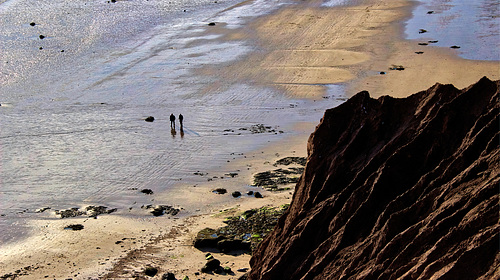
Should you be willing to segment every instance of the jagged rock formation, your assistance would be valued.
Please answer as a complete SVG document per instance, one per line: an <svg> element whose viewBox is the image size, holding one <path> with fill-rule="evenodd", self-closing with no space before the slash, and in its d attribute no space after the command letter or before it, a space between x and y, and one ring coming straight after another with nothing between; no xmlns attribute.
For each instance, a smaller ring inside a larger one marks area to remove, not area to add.
<svg viewBox="0 0 500 280"><path fill-rule="evenodd" d="M451 85L437 84L429 89L403 99L397 99L385 96L375 100L366 92L361 92L336 108L328 110L308 141L308 159L304 173L297 185L289 211L280 219L274 231L261 244L252 258L249 279L500 279L499 230L499 83L483 78L478 83L460 91Z"/></svg>

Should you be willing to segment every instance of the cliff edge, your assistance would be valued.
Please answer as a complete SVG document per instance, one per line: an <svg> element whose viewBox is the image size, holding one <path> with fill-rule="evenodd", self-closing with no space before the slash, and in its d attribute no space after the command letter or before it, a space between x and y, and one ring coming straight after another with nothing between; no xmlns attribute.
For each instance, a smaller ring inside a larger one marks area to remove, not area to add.
<svg viewBox="0 0 500 280"><path fill-rule="evenodd" d="M266 237L252 257L249 279L500 279L499 227L499 81L493 82L485 77L470 87L460 90L451 85L436 84L429 89L402 99L385 96L375 100L366 92L360 92L341 105L327 111L308 142L308 160L303 175L298 183L288 212L282 216L273 232Z"/></svg>

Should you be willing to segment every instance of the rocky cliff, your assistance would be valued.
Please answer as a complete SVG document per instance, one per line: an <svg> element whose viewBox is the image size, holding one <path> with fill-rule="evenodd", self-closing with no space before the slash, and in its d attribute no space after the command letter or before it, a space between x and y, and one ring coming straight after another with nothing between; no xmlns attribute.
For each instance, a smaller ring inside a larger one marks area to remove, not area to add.
<svg viewBox="0 0 500 280"><path fill-rule="evenodd" d="M366 92L360 92L338 107L328 110L308 141L308 160L303 174L297 185L290 208L280 220L276 228L261 244L252 258L249 279L500 279L499 232L499 83L484 78L468 88L460 90L451 85L437 84L429 89L403 99L397 99L385 96L375 100Z"/></svg>

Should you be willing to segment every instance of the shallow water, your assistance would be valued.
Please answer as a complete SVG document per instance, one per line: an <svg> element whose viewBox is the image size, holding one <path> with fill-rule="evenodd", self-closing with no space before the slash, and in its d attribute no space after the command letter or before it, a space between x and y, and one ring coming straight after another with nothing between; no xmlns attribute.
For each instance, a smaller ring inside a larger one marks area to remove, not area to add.
<svg viewBox="0 0 500 280"><path fill-rule="evenodd" d="M23 227L26 219L45 217L34 213L37 208L63 209L88 205L102 205L124 209L150 203L152 198L138 192L145 187L158 192L172 191L183 182L196 183L208 180L193 173L199 171L214 170L223 166L234 157L294 134L292 127L296 122L319 121L325 109L339 104L343 91L339 86L331 86L326 96L320 102L287 98L274 90L247 84L229 84L215 76L202 76L195 74L195 70L207 65L222 65L240 58L254 48L248 42L238 41L222 42L217 35L207 35L208 22L226 22L229 28L236 28L250 18L266 13L287 3L283 1L254 1L247 5L224 10L239 1L199 1L179 2L119 1L115 3L88 1L50 1L40 0L28 2L10 0L0 5L0 22L2 26L0 57L2 62L0 108L0 242L16 241L30 230ZM171 113L184 115L184 129L171 130L168 118ZM252 134L249 128L257 123L272 127L277 133ZM153 123L143 121L147 116L155 116ZM166 202L186 207L179 200Z"/></svg>
<svg viewBox="0 0 500 280"><path fill-rule="evenodd" d="M467 59L482 60L500 60L500 6L497 0L417 0L421 3L413 10L413 17L407 22L405 32L408 38L418 40L423 42L434 41L439 41L431 44L438 46L443 47L459 46L461 48L453 50L460 56ZM421 29L428 31L423 33Z"/></svg>
<svg viewBox="0 0 500 280"><path fill-rule="evenodd" d="M284 1L258 0L226 10L240 1L157 1L137 0L112 3L89 1L40 0L32 1L8 0L0 3L0 105L0 243L18 240L30 230L23 227L26 219L42 217L34 212L37 208L50 207L54 210L87 205L102 205L124 209L150 203L151 197L140 194L139 189L149 188L157 192L172 192L183 183L195 184L208 180L193 173L199 171L216 170L237 156L294 134L293 125L298 122L318 122L325 110L344 101L343 85L328 85L325 96L318 101L287 98L275 90L246 83L230 84L216 76L199 76L196 70L207 65L223 65L238 59L254 49L250 42L238 41L222 42L217 35L207 35L208 22L224 22L228 28L237 28L251 18L288 4ZM185 115L185 130L171 131L168 118L171 113ZM272 127L277 133L252 134L248 129L257 123ZM347 1L326 1L327 5L345 5ZM147 116L155 116L153 123L143 121ZM187 207L179 201L166 201L172 204ZM464 46L468 38L455 42Z"/></svg>

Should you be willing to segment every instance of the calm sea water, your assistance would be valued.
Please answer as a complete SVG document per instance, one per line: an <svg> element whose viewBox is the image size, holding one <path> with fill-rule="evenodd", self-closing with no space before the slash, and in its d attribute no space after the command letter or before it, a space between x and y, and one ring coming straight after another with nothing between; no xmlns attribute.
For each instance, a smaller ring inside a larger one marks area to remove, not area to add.
<svg viewBox="0 0 500 280"><path fill-rule="evenodd" d="M206 35L209 22L226 23L228 28L237 28L252 17L264 14L288 3L284 1L255 0L239 7L239 1L207 1L203 0L169 1L133 0L115 2L84 0L73 1L61 0L9 0L0 4L0 209L0 243L15 240L29 230L23 226L27 218L40 217L34 210L44 207L59 209L89 205L102 205L124 209L151 203L151 197L140 194L139 189L148 188L157 192L172 191L183 182L194 184L208 180L193 173L217 169L241 154L294 134L291 125L303 121L319 121L325 109L336 103L289 99L274 90L245 83L229 84L215 76L199 76L195 70L207 65L222 65L240 58L254 48L248 41L220 41L219 35ZM184 115L185 129L170 130L169 117L170 113ZM249 129L255 124L263 124L283 133L252 134ZM341 88L332 86L327 95L343 94ZM153 123L143 121L147 116L155 116ZM183 204L178 201L166 201L176 205Z"/></svg>
<svg viewBox="0 0 500 280"><path fill-rule="evenodd" d="M444 47L458 46L461 48L453 50L460 56L467 59L482 60L500 60L500 4L498 0L418 0L419 4L413 11L413 17L407 22L405 31L408 38L423 41L421 42L434 41L438 41L434 45ZM426 31L422 33L422 29Z"/></svg>
<svg viewBox="0 0 500 280"><path fill-rule="evenodd" d="M343 97L342 86L330 85L326 93L329 98L319 102L286 98L278 92L248 83L229 84L215 76L197 76L196 70L206 65L221 65L238 59L254 49L250 42L238 41L223 42L218 35L205 35L208 22L223 22L230 28L237 28L251 18L291 3L275 0L256 0L238 7L239 0L212 1L202 0L166 1L136 0L112 2L88 0L7 0L0 3L0 243L19 239L28 229L23 227L26 220L40 215L33 212L39 208L63 209L88 205L102 205L123 209L151 202L149 197L140 195L136 189L150 188L157 192L174 191L180 181L194 184L207 180L192 173L220 167L235 156L291 135L293 124L303 121L318 122L325 109L337 105ZM446 11L430 4L444 1L429 1L415 10L415 17L407 24L407 31L425 27L430 35L448 45L430 23L428 28L419 18L439 18ZM171 131L168 118L171 112L185 116L185 130ZM251 134L247 129L256 124L264 124L284 133ZM462 45L461 53L468 54L470 37L464 36L452 42ZM326 6L347 5L349 0L324 1ZM422 12L432 8L437 12L433 16ZM151 123L143 121L149 115L157 119ZM478 24L478 30L490 30L484 25Z"/></svg>

